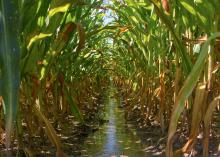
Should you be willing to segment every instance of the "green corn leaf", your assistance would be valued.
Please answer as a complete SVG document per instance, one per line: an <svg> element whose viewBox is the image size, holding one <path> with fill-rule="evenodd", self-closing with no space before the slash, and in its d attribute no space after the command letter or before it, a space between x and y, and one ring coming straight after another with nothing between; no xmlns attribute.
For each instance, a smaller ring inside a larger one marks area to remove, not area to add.
<svg viewBox="0 0 220 157"><path fill-rule="evenodd" d="M73 114L73 117L74 115L77 119L78 120L83 124L84 122L84 120L81 113L80 112L80 111L78 107L75 103L71 95L71 94L65 84L64 91L64 92L67 98L67 100L70 106L72 114Z"/></svg>
<svg viewBox="0 0 220 157"><path fill-rule="evenodd" d="M66 3L68 4L65 4L61 6L54 8L52 8L49 12L49 17L51 17L55 15L56 13L63 12L63 13L67 11L69 8L71 4L70 3Z"/></svg>
<svg viewBox="0 0 220 157"><path fill-rule="evenodd" d="M199 80L201 72L203 71L203 68L205 64L205 60L207 59L208 55L208 49L211 41L220 36L220 32L216 33L215 33L210 37L207 40L204 44L201 51L199 56L191 72L188 76L181 89L177 97L177 99L174 105L173 111L170 123L169 130L167 146L167 150L170 150L170 148L172 144L172 139L175 133L177 126L178 120L180 116L184 109L184 103L188 98L192 92L197 83L198 79Z"/></svg>
<svg viewBox="0 0 220 157"><path fill-rule="evenodd" d="M18 9L16 2L12 0L1 0L0 17L0 68L1 74L0 78L1 86L1 94L2 94L5 106L5 110L6 132L6 146L9 147L10 145L10 136L13 130L13 121L15 120L16 116L18 101L18 93L19 89L20 79L19 80L20 75L19 70L20 50L18 42L18 37L17 35L18 31L18 27L14 27L18 24L17 14L18 12L17 8Z"/></svg>
<svg viewBox="0 0 220 157"><path fill-rule="evenodd" d="M149 0L154 4L155 10L157 14L161 19L166 26L167 28L171 33L174 39L175 43L179 50L178 53L179 51L181 58L182 56L183 62L183 66L186 73L189 74L192 68L192 63L187 53L186 54L186 50L181 40L180 39L180 38L174 30L174 26L170 19L161 11L156 1L154 0Z"/></svg>
<svg viewBox="0 0 220 157"><path fill-rule="evenodd" d="M27 47L28 50L30 50L30 48L34 42L39 41L37 40L41 40L48 37L52 36L52 33L41 33L38 35L36 35L30 39L30 41Z"/></svg>
<svg viewBox="0 0 220 157"><path fill-rule="evenodd" d="M197 12L195 8L196 8L195 4L192 2L188 0L180 0L180 2L185 9L195 16L196 16Z"/></svg>

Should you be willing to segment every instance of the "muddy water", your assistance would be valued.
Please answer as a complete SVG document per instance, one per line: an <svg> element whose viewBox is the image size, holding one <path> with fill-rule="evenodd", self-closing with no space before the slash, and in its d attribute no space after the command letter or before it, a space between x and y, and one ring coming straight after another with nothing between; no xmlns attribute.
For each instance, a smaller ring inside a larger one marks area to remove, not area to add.
<svg viewBox="0 0 220 157"><path fill-rule="evenodd" d="M144 151L144 147L141 143L140 139L137 136L134 128L131 127L131 125L126 124L124 117L124 113L122 109L119 108L121 101L120 99L114 97L115 90L111 89L108 93L109 93L107 98L106 96L106 112L105 119L106 119L110 120L97 131L89 136L84 142L81 147L82 148L81 152L81 156L84 157L129 157L149 157L151 156Z"/></svg>

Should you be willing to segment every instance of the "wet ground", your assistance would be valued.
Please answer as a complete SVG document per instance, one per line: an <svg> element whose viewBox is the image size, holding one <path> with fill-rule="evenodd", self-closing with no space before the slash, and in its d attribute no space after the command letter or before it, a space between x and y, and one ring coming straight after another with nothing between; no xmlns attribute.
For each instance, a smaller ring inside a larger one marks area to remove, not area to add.
<svg viewBox="0 0 220 157"><path fill-rule="evenodd" d="M113 97L114 89L111 89L111 90L108 97L106 97L106 113L105 117L108 121L107 123L100 127L100 129L87 137L81 146L82 150L81 151L81 156L84 157L128 157L126 156L133 157L150 157L150 154L146 152L145 148L146 148L141 142L141 141L137 135L136 129L133 128L131 124L126 124L126 121L125 121L123 109L119 108L119 107L121 103L120 98Z"/></svg>
<svg viewBox="0 0 220 157"><path fill-rule="evenodd" d="M61 140L63 151L70 157L165 157L166 136L167 132L163 136L161 132L160 125L155 123L145 127L139 127L143 125L133 117L132 121L125 121L124 110L122 106L122 98L118 95L116 90L112 87L104 93L101 101L97 105L97 109L96 113L97 117L86 119L87 123L90 119L91 122L82 126L71 117L66 117L55 129ZM56 150L43 132L42 136L33 137L32 142L28 142L24 136L24 141L27 147L32 153L34 157L54 157L56 153ZM216 157L219 156L219 141L220 137L219 126L219 113L213 116L214 118L213 129L211 133L209 149L210 156ZM188 132L179 131L178 134L178 140L174 143L175 149L179 149L187 142ZM196 157L202 156L202 140L198 138L198 142L195 147L196 147L191 156ZM6 156L4 145L0 145L0 156ZM12 152L12 156L16 156L17 148L17 144L15 143L15 148Z"/></svg>

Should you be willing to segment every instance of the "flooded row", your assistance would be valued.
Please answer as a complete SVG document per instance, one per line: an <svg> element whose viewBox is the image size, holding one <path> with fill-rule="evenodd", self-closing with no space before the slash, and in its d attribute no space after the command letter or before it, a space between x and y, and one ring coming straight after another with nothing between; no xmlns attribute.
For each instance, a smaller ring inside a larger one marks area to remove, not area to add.
<svg viewBox="0 0 220 157"><path fill-rule="evenodd" d="M105 105L106 103L105 112L105 118L109 121L102 126L101 126L99 130L89 135L84 142L81 147L82 147L81 154L82 157L129 157L149 157L150 155L146 152L145 151L144 147L141 143L141 141L136 134L136 132L134 128L133 129L131 124L127 124L124 117L124 113L122 108L120 108L121 100L120 98L114 96L115 90L114 88L108 92L108 95L105 99Z"/></svg>

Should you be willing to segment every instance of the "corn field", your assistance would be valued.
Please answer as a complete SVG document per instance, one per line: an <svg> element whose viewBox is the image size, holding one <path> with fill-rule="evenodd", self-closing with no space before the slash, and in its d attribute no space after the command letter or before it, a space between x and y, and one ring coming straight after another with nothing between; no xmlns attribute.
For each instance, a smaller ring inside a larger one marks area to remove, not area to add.
<svg viewBox="0 0 220 157"><path fill-rule="evenodd" d="M84 128L92 128L90 124L102 120L101 115L105 112L102 98L110 85L117 89L116 95L120 95L122 101L125 121L132 121L136 123L136 128L144 129L158 127L160 137L165 137L164 147L161 156L171 157L188 156L220 156L220 129L219 125L220 97L220 18L220 0L214 0L89 0L0 0L0 7L0 140L0 147L2 156L16 156L21 157L48 156L44 154L37 154L42 150L40 141L50 140L49 145L56 150L51 156L62 157L69 157L73 154L66 152L60 135L65 131L67 136L71 134L66 131L69 126L82 136ZM198 145L203 150L198 155L193 155ZM218 144L212 145L211 138ZM218 154L211 153L214 148ZM100 128L94 128L94 132Z"/></svg>

